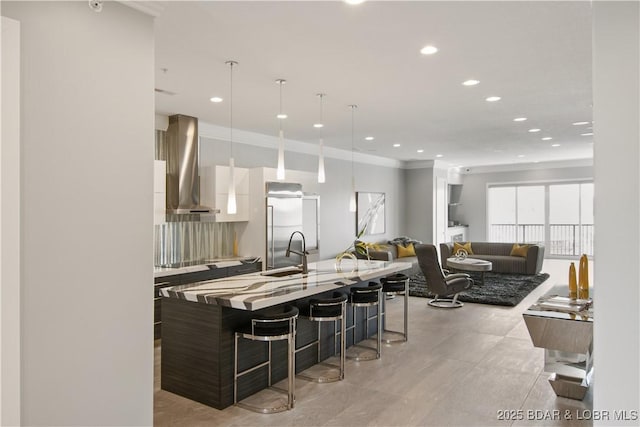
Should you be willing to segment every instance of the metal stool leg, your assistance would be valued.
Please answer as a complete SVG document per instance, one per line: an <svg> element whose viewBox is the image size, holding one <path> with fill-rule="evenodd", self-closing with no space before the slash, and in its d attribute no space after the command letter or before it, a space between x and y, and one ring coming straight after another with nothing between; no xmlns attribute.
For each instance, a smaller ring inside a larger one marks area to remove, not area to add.
<svg viewBox="0 0 640 427"><path fill-rule="evenodd" d="M295 335L290 333L287 342L288 340L288 405L288 409L293 409L295 401L295 339L294 341Z"/></svg>
<svg viewBox="0 0 640 427"><path fill-rule="evenodd" d="M385 343L390 344L400 343L408 341L408 317L409 295L409 291L408 287L409 283L408 277L404 282L404 289L402 292L404 297L403 302L404 306L403 307L403 332L384 328L384 332L398 335L402 338L396 339L384 339ZM385 310L382 314L386 314L386 303L385 306ZM395 292L395 294L402 293L400 291Z"/></svg>
<svg viewBox="0 0 640 427"><path fill-rule="evenodd" d="M381 288L378 292L378 297L377 316L377 351L376 358L378 359L381 357L382 339L383 328L382 323L382 306L383 302L382 297L382 291Z"/></svg>
<svg viewBox="0 0 640 427"><path fill-rule="evenodd" d="M344 320L346 316L346 294L343 301L339 301L339 311L333 315L317 316L313 316L313 312L310 308L310 313L308 320L313 321L317 323L317 338L313 341L294 350L294 355L315 345L316 347L316 356L317 364L326 366L333 370L333 373L310 374L303 372L297 375L303 379L320 383L324 383L338 381L344 379L344 352L346 336L346 331L344 327ZM321 346L322 340L322 324L326 322L332 322L334 335L333 351L335 356L340 356L339 364L322 361L322 350ZM336 302L324 302L321 300L315 300L315 308L319 307L336 306ZM340 332L338 329L338 321L340 321Z"/></svg>

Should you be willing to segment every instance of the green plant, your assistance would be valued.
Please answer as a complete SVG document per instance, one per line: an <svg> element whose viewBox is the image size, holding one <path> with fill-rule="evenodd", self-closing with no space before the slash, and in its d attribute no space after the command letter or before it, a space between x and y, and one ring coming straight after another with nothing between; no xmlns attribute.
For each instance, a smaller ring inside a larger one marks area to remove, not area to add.
<svg viewBox="0 0 640 427"><path fill-rule="evenodd" d="M383 245L374 243L365 242L359 239L365 234L366 228L366 223L358 232L355 240L350 246L346 248L344 252L348 252L353 249L357 254L368 257L369 258L368 250L378 250L382 249Z"/></svg>

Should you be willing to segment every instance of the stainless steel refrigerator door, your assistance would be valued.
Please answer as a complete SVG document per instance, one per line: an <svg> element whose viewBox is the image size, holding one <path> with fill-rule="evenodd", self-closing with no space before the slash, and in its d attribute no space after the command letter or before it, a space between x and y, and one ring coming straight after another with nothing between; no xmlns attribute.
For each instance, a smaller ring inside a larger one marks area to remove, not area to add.
<svg viewBox="0 0 640 427"><path fill-rule="evenodd" d="M290 236L295 231L302 231L302 198L267 198L267 211L268 215L267 222L267 250L268 268L277 268L289 266L294 266L300 264L300 260L298 255L293 254L289 257L285 256ZM292 248L301 251L302 245L300 235L295 235L292 244Z"/></svg>
<svg viewBox="0 0 640 427"><path fill-rule="evenodd" d="M289 257L285 256L290 236L295 231L302 231L303 221L302 188L300 184L290 183L268 182L267 187L267 246L266 250L267 268L277 268L296 265L300 264L300 256L293 254ZM301 251L302 247L301 238L295 235L291 248Z"/></svg>

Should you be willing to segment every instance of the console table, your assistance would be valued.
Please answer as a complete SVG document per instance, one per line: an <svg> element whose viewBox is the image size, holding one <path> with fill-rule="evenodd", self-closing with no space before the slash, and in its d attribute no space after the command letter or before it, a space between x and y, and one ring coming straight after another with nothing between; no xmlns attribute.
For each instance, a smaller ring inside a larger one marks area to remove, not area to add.
<svg viewBox="0 0 640 427"><path fill-rule="evenodd" d="M545 349L545 372L552 372L549 381L557 396L580 400L583 399L589 387L593 372L593 308L576 313L570 312L549 310L536 303L522 314L534 346ZM559 285L551 289L541 300L554 295L566 296L569 288L565 285Z"/></svg>

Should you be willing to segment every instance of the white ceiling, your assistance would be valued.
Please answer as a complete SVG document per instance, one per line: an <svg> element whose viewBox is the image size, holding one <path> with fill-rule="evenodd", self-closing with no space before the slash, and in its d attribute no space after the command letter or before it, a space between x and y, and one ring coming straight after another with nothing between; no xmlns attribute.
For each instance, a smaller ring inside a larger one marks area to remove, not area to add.
<svg viewBox="0 0 640 427"><path fill-rule="evenodd" d="M155 93L157 113L194 115L206 123L229 126L229 68L224 62L231 59L240 62L234 69L233 112L234 128L275 136L278 131L279 88L276 79L287 79L283 92L284 111L290 116L284 122L285 138L317 144L320 132L311 125L319 121L320 107L316 93L325 92L323 138L327 146L351 150L351 115L348 104L355 104L355 150L402 161L435 159L436 153L452 165L471 166L592 158L593 136L581 136L590 125L574 126L573 121L592 121L591 60L591 8L589 2L544 2L532 1L496 2L370 1L354 7L340 1L212 2L167 2L156 22L156 87L176 94ZM439 52L429 57L418 53L428 43L439 47ZM479 86L465 87L461 83L469 78L480 80ZM496 103L485 102L485 98L494 94L503 98ZM216 105L208 100L215 95L225 99ZM524 116L528 121L514 123L513 118ZM540 128L542 132L528 133L529 128ZM369 135L376 137L371 143L363 139Z"/></svg>

